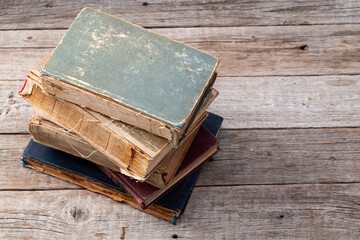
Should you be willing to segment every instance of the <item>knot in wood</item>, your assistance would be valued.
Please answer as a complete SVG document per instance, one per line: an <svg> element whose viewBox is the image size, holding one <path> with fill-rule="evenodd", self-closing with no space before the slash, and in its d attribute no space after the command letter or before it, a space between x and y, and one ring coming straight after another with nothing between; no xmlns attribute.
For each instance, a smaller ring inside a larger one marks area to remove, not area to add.
<svg viewBox="0 0 360 240"><path fill-rule="evenodd" d="M89 217L89 210L86 208L84 207L73 206L69 207L67 211L69 218L74 220L76 222L81 222L86 221Z"/></svg>

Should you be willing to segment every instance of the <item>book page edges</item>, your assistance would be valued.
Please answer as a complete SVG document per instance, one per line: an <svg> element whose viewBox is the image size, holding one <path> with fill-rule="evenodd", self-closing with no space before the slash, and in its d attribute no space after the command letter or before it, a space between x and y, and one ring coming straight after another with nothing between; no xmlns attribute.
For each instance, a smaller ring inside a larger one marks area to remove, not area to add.
<svg viewBox="0 0 360 240"><path fill-rule="evenodd" d="M129 106L119 99L111 98L105 94L100 93L101 89L96 91L85 89L87 84L71 83L67 82L59 76L47 73L43 67L40 72L40 78L45 90L50 94L71 102L73 102L79 105L83 105L88 108L103 114L135 126L146 130L167 139L171 136L173 136L166 131L161 131L164 127L168 129L172 130L181 134L185 131L187 126L191 124L191 120L198 110L202 100L205 98L210 86L212 86L216 79L216 74L214 69L204 88L193 106L191 111L186 118L179 122L172 122L150 114L144 109L140 109ZM101 106L96 106L93 99L84 99L82 104L80 98L74 98L67 88L76 88L74 90L91 96L100 98L100 101L107 101L107 105L111 103L123 108L119 111L128 111L129 113L121 112L123 114L115 115L109 111L109 113L105 113ZM140 123L138 117L139 116L150 120L150 124L146 125L144 122ZM137 118L130 120L132 116L127 116L130 114L137 115ZM157 130L151 125L159 125ZM66 91L62 94L58 91ZM58 85L54 85L55 81ZM123 116L124 115L128 117L128 119Z"/></svg>
<svg viewBox="0 0 360 240"><path fill-rule="evenodd" d="M96 93L90 91L70 84L56 78L41 74L40 77L41 83L44 89L47 93L58 97L67 101L76 103L81 106L88 108L101 113L105 115L140 128L159 136L172 141L173 139L173 135L180 131L180 130L156 119L123 105L110 98L102 96Z"/></svg>
<svg viewBox="0 0 360 240"><path fill-rule="evenodd" d="M212 89L212 87L217 77L217 73L215 72L216 68L215 68L212 73L212 74L208 80L206 85L203 90L197 101L194 105L191 112L186 119L184 119L185 124L186 122L184 129L183 127L179 133L181 139L186 133L191 125L191 124L195 119L197 114L200 110L202 106L203 103L207 97L208 94L211 93Z"/></svg>
<svg viewBox="0 0 360 240"><path fill-rule="evenodd" d="M191 173L212 156L218 151L218 144L215 144L196 161L194 162L183 171L179 174L175 176L165 188L160 189L144 201L145 206L148 206L155 201L164 194L170 189L187 176Z"/></svg>
<svg viewBox="0 0 360 240"><path fill-rule="evenodd" d="M120 171L120 168L114 163L110 160L102 153L94 148L75 134L68 132L64 129L52 123L50 123L46 120L40 118L34 114L31 118L28 123L28 129L32 138L37 142L65 152L85 159L104 166L115 171Z"/></svg>
<svg viewBox="0 0 360 240"><path fill-rule="evenodd" d="M160 152L167 146L167 150L171 148L168 141L154 134L148 132L144 130L121 122L99 113L92 110L83 108L84 111L86 111L92 115L114 132L123 137L128 141L135 145L152 158L156 156ZM38 80L34 79L30 76L31 80L37 83L37 85L41 88L41 84ZM144 141L143 139L146 139L150 141ZM131 131L131 134L128 132ZM52 96L56 98L56 96Z"/></svg>
<svg viewBox="0 0 360 240"><path fill-rule="evenodd" d="M198 121L193 123L194 126L191 131L186 137L182 139L181 143L180 147L181 146L193 135L198 131L202 123L206 118L208 115L205 111L198 119ZM153 170L148 172L145 178L148 176L169 156L172 152L169 153L163 157L162 156L162 160L158 161L152 161L149 165L149 169L153 169ZM135 162L136 161L132 162L135 163ZM134 167L135 169L135 166Z"/></svg>
<svg viewBox="0 0 360 240"><path fill-rule="evenodd" d="M92 145L101 151L123 169L127 169L134 158L146 158L144 163L148 163L150 159L146 159L148 158L146 154L140 153L141 150L134 146L123 140L119 141L120 139L113 134L109 129L102 127L105 132L106 133L98 132L100 139L106 140L105 145L103 141L92 141L89 134L86 134L86 129L95 124L99 127L102 125L96 124L97 120L90 114L84 111L79 107L73 104L69 104L53 97L43 94L39 88L33 84L31 94L25 95L23 91L22 95L44 119L48 119L53 122L84 137L85 141L90 141ZM68 110L71 110L71 119L65 119L60 113L62 110L70 114ZM143 173L138 173L136 169L131 172L135 172L137 175L142 176ZM114 151L118 147L124 150L121 151ZM26 84L31 84L31 80L28 79ZM53 116L57 111L58 117ZM96 127L91 129L97 129ZM117 156L112 154L117 154ZM133 175L133 173L128 174ZM76 116L76 120L74 120Z"/></svg>
<svg viewBox="0 0 360 240"><path fill-rule="evenodd" d="M95 163L106 167L112 170L119 172L120 168L101 152L96 150L95 148L75 134L67 131L61 127L47 120L41 118L34 113L28 123L28 129L32 137L35 141L40 143L79 157L84 158ZM175 174L183 159L182 154L186 153L191 144L193 139L191 139L182 145L184 150L179 149L165 160L145 181L151 185L160 188L165 187ZM191 138L195 138L194 134ZM128 174L124 174L130 177Z"/></svg>
<svg viewBox="0 0 360 240"><path fill-rule="evenodd" d="M170 169L166 172L160 172L162 170L158 168L160 174L155 174L157 175L152 174L149 176L161 176L163 181L157 180L158 182L162 182L164 183L164 187L167 186L174 176L181 164L184 158L195 138L200 128L201 127L199 127L194 130L195 132L189 136L189 139L179 147L178 151L177 151L169 157L162 163L160 167L164 166L165 169ZM152 179L150 177L148 182L155 187L155 184L151 184L152 183Z"/></svg>

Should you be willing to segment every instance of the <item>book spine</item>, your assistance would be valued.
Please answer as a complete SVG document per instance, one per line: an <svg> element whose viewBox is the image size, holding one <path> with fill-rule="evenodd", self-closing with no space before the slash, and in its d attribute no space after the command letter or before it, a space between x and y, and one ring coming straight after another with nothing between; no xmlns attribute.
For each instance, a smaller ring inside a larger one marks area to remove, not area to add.
<svg viewBox="0 0 360 240"><path fill-rule="evenodd" d="M151 160L149 156L141 151L141 150L120 136L114 133L89 113L78 106L58 99L43 93L39 87L28 79L27 80L26 85L20 93L24 99L28 101L40 116L51 121L60 126L82 137L86 141L113 161L125 171L128 172L128 168L134 160L135 158L140 159L145 165ZM138 169L129 169L130 170L129 174L135 173L143 182L145 174L144 172L138 172Z"/></svg>
<svg viewBox="0 0 360 240"><path fill-rule="evenodd" d="M33 115L28 123L28 129L33 139L37 142L65 152L78 157L84 158L96 164L101 165L115 171L120 171L118 166L102 153L97 150L79 137L54 124L48 124L48 121L38 118ZM144 181L153 186L160 188L165 187L169 180L171 180L182 160L175 160L179 163L172 164L174 159L169 157Z"/></svg>
<svg viewBox="0 0 360 240"><path fill-rule="evenodd" d="M214 72L213 76L212 76L206 89L204 89L204 92L201 99L200 98L196 106L193 111L193 113L190 118L189 117L188 123L184 129L183 128L182 134L180 137L180 141L185 136L188 131L190 127L192 122L195 120L197 115L201 108L201 107L206 99L208 94L212 92L212 87L216 79L218 73ZM205 112L205 109L204 110Z"/></svg>
<svg viewBox="0 0 360 240"><path fill-rule="evenodd" d="M104 173L116 184L120 186L125 188L128 193L132 196L134 201L138 204L141 209L145 209L145 204L141 198L142 197L138 196L137 192L133 189L122 179L121 175L116 173L109 169L105 167L98 165L99 169Z"/></svg>
<svg viewBox="0 0 360 240"><path fill-rule="evenodd" d="M86 159L90 161L107 167L115 171L119 171L119 167L103 154L87 143L83 141L78 138L71 136L70 133L66 133L66 130L58 126L58 130L44 125L42 123L43 120L32 117L28 123L28 129L33 140L39 143L43 144L70 154L79 157Z"/></svg>
<svg viewBox="0 0 360 240"><path fill-rule="evenodd" d="M177 144L179 139L178 136L179 129L170 126L157 119L153 118L122 105L109 98L104 97L92 92L80 88L52 77L51 76L41 75L40 78L42 87L48 94L56 96L58 98L75 103L78 105L83 106L107 116L111 116L111 118L124 122L145 130L156 135L169 140Z"/></svg>
<svg viewBox="0 0 360 240"><path fill-rule="evenodd" d="M195 138L200 128L200 126L198 126L191 134L182 145L179 146L178 150L173 153L168 157L167 157L158 169L159 171L157 175L153 174L147 179L147 183L148 183L156 187L161 188L166 187L173 178L175 174L180 166L184 158ZM161 166L165 166L166 171L161 171ZM161 175L161 180L157 178Z"/></svg>

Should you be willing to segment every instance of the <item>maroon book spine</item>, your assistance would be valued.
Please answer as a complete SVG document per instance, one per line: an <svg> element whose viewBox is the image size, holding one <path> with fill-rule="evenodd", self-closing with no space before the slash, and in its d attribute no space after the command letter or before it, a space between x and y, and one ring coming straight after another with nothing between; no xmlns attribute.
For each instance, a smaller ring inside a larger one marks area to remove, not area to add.
<svg viewBox="0 0 360 240"><path fill-rule="evenodd" d="M119 172L116 172L103 166L98 165L99 168L116 184L124 187L129 194L131 195L135 202L137 202L139 206L143 209L146 207L144 202L148 196L149 196L159 189L147 183L143 182L139 182ZM140 188L141 194L138 191Z"/></svg>

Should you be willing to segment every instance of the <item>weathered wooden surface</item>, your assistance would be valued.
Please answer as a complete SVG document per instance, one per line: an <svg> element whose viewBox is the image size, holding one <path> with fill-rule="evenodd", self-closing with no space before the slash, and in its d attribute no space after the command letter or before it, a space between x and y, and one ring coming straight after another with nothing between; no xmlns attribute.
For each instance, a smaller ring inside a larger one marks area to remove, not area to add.
<svg viewBox="0 0 360 240"><path fill-rule="evenodd" d="M259 130L222 130L219 135L220 146L221 150L212 161L205 163L196 186L253 185L276 184L340 183L349 183L360 182L360 152L358 148L360 144L360 128L337 128L333 129L311 129ZM0 159L4 159L0 163L0 189L14 190L19 189L41 189L78 188L75 186L45 175L41 175L34 171L21 167L20 161L22 152L30 138L29 135L0 135Z"/></svg>
<svg viewBox="0 0 360 240"><path fill-rule="evenodd" d="M27 190L40 189L42 190L47 189L54 189L75 188L79 188L79 187L61 180L48 176L44 174L39 174L38 172L22 167L22 163L21 160L23 151L27 144L30 139L30 135L16 134L18 135L0 135L0 193L2 189L3 190L20 190L29 189ZM0 218L1 216L1 209L0 207Z"/></svg>
<svg viewBox="0 0 360 240"><path fill-rule="evenodd" d="M219 137L221 151L215 156L214 160L205 164L197 184L200 186L223 185L240 185L273 184L319 183L360 182L360 151L358 147L360 144L360 128L339 128L333 129L299 129L271 130L225 130L220 132Z"/></svg>
<svg viewBox="0 0 360 240"><path fill-rule="evenodd" d="M359 14L360 3L356 1L313 1L309 0L301 1L288 1L284 0L268 1L240 1L236 0L228 1L216 0L208 1L192 0L140 1L103 1L99 2L94 0L88 1L84 0L78 1L57 1L53 0L43 1L26 1L7 1L2 3L0 18L1 25L0 29L37 29L60 28L68 28L80 10L85 6L93 7L145 27L164 27L197 26L205 27L209 26L270 25L327 24L352 23L360 23Z"/></svg>
<svg viewBox="0 0 360 240"><path fill-rule="evenodd" d="M221 60L218 71L219 76L263 76L326 75L349 74L360 74L360 24L350 24L348 25L301 26L240 27L187 28L165 29L153 29L158 33L163 34L215 55ZM54 34L54 39L48 37L54 30L47 34L45 30L40 32L38 31L15 31L9 34L4 34L0 41L12 47L0 48L0 72L0 79L22 79L29 69L49 53L60 39L60 33ZM32 43L38 49L29 48ZM22 48L12 48L18 45ZM34 38L30 32L35 33ZM29 36L33 39L28 40Z"/></svg>
<svg viewBox="0 0 360 240"><path fill-rule="evenodd" d="M32 114L33 110L31 109L30 105L24 102L24 101L18 93L22 87L25 80L21 81L0 81L0 133L23 133L27 132L27 122Z"/></svg>
<svg viewBox="0 0 360 240"><path fill-rule="evenodd" d="M336 75L338 76L284 77L260 77L256 78L246 77L219 77L214 87L221 93L208 110L221 115L225 118L223 125L224 129L253 128L281 128L337 127L347 127L360 126L360 81L359 76ZM18 81L0 81L0 132L7 133L27 133L26 121L30 118L32 111L30 107L17 93L22 87L24 80Z"/></svg>
<svg viewBox="0 0 360 240"><path fill-rule="evenodd" d="M121 239L122 233L125 239L170 239L174 238L187 239L359 239L360 209L359 184L308 184L310 185L260 186L245 186L201 187L195 188L185 213L175 227L167 222L157 220L151 216L100 195L83 190L22 191L0 191L0 206L3 206L0 217L0 237L6 239Z"/></svg>
<svg viewBox="0 0 360 240"><path fill-rule="evenodd" d="M0 239L172 239L176 238L195 239L360 239L360 218L359 211L360 197L360 22L359 1L210 1L72 1L17 1L0 1ZM33 110L17 95L31 67L54 48L80 9L86 5L94 7L128 20L213 54L220 58L219 77L215 86L221 93L209 110L224 116L223 130L219 136L221 150L212 161L205 164L185 213L176 226L71 184L22 167L20 162L21 154L30 137L26 132L26 123Z"/></svg>

